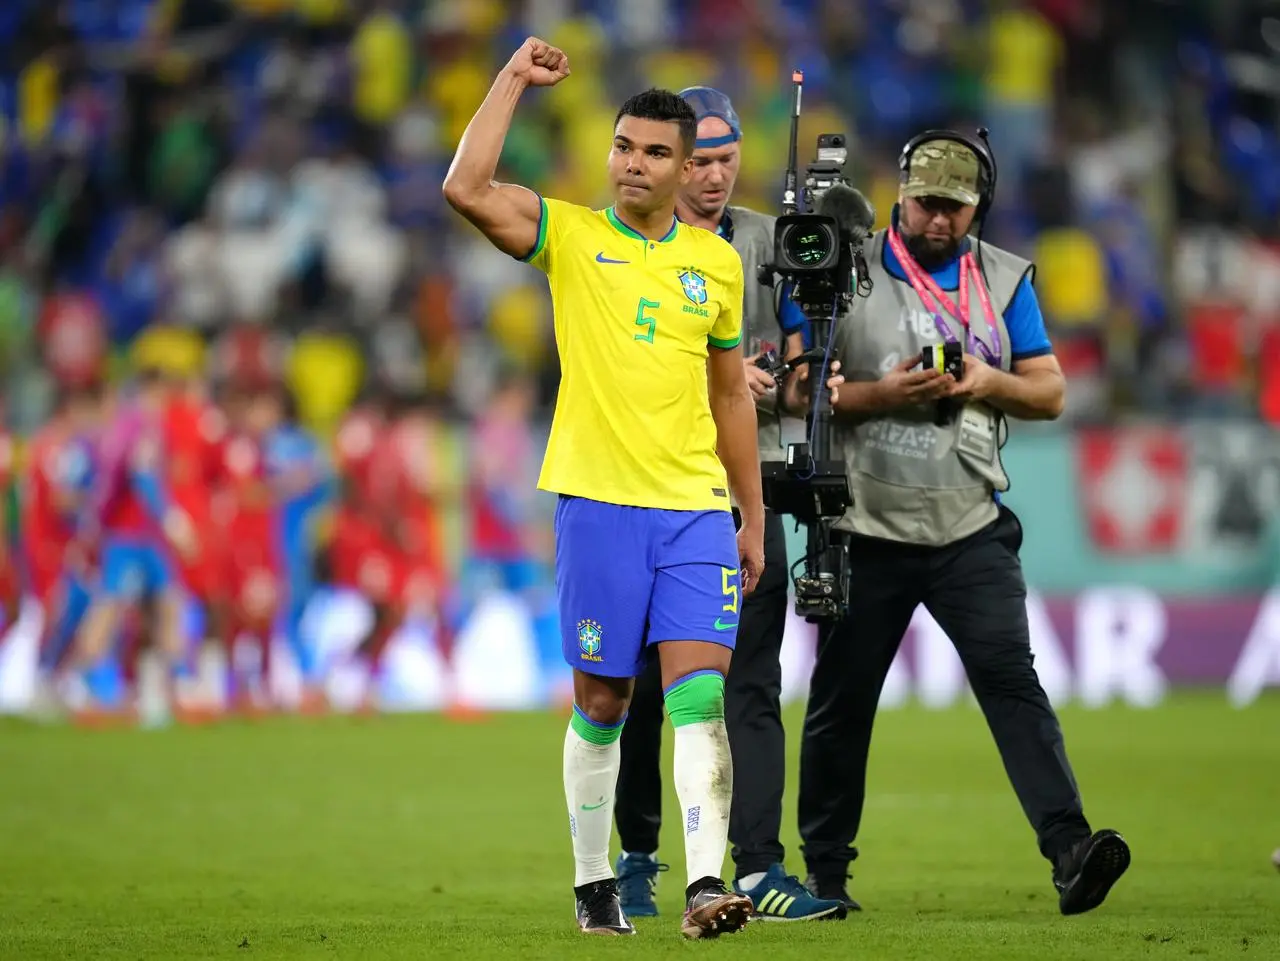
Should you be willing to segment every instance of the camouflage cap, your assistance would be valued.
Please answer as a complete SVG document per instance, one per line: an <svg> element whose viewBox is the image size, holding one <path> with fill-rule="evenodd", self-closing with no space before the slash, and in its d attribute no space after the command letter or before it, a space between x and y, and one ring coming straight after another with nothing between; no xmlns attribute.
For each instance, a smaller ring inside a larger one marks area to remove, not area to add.
<svg viewBox="0 0 1280 961"><path fill-rule="evenodd" d="M919 145L912 153L902 188L902 197L913 198L932 196L948 198L969 206L977 206L981 198L980 188L980 162L973 150L961 143L949 140L932 140Z"/></svg>

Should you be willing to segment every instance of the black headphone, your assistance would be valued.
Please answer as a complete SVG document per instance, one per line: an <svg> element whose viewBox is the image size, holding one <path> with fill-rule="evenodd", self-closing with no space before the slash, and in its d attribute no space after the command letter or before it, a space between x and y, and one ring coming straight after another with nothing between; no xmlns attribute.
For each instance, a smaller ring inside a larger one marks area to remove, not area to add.
<svg viewBox="0 0 1280 961"><path fill-rule="evenodd" d="M913 153L923 144L940 140L956 142L972 150L979 162L978 192L980 197L974 218L982 222L994 201L998 170L989 141L989 129L980 126L977 131L978 140L954 130L942 129L933 129L925 131L912 138L904 147L899 158L900 177L905 181L909 175L910 165Z"/></svg>

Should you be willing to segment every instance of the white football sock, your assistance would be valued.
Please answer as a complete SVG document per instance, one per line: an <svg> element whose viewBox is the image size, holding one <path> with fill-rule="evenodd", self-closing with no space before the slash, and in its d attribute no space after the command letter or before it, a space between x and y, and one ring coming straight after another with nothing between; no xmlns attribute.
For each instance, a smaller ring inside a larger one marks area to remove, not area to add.
<svg viewBox="0 0 1280 961"><path fill-rule="evenodd" d="M703 877L721 877L728 843L729 810L732 793L732 764L724 721L720 719L683 724L674 728L674 783L682 810L689 884Z"/></svg>
<svg viewBox="0 0 1280 961"><path fill-rule="evenodd" d="M575 862L575 887L614 876L609 860L609 846L613 823L614 798L620 763L620 742L621 723L614 728L600 726L588 721L576 710L566 734L563 763L563 773Z"/></svg>

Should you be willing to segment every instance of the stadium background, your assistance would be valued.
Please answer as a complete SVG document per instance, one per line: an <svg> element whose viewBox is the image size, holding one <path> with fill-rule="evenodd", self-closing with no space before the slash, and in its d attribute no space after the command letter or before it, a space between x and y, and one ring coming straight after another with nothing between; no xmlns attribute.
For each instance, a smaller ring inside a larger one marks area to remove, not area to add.
<svg viewBox="0 0 1280 961"><path fill-rule="evenodd" d="M99 370L122 382L144 358L215 382L244 367L272 373L293 391L303 423L326 443L368 379L431 392L445 402L446 429L429 454L449 478L442 503L449 567L459 595L455 642L445 658L429 631L407 630L391 655L383 700L388 708L527 707L563 701L566 679L549 610L549 500L537 496L520 537L536 583L507 592L476 548L471 491L476 445L498 378L519 370L536 386L523 470L510 473L511 490L531 489L557 381L549 303L539 274L497 253L445 206L438 187L461 132L496 70L527 33L537 33L570 53L572 81L525 97L506 145L500 175L572 202L608 204L603 137L623 96L648 85L712 84L732 94L747 134L736 202L776 210L785 151L789 67L806 71L801 163L821 131L851 135L850 177L874 200L883 224L893 201L898 147L923 126L989 124L1001 168L989 240L1037 260L1039 297L1070 384L1067 416L1053 426L1016 425L1005 453L1015 485L1007 500L1023 516L1038 666L1056 701L1156 703L1176 684L1211 685L1243 705L1280 679L1280 595L1271 600L1280 554L1280 137L1279 19L1265 0L1038 0L768 0L361 2L354 0L10 0L0 13L0 371L6 420L20 447L47 415L57 386ZM963 678L946 642L921 612L885 698L944 706L963 696ZM349 645L367 612L360 598L321 589L313 599L308 642L322 653ZM21 710L30 691L35 633L21 621L0 650L0 710ZM788 698L803 694L811 633L792 622L786 650Z"/></svg>

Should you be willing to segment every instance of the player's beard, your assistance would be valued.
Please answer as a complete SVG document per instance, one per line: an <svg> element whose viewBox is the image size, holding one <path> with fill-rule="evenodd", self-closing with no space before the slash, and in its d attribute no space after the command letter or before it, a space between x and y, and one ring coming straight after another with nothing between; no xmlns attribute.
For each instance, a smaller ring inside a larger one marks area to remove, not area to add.
<svg viewBox="0 0 1280 961"><path fill-rule="evenodd" d="M930 271L942 267L955 259L959 252L960 240L953 237L943 241L929 238L922 234L904 235L903 239L908 251L924 271Z"/></svg>

